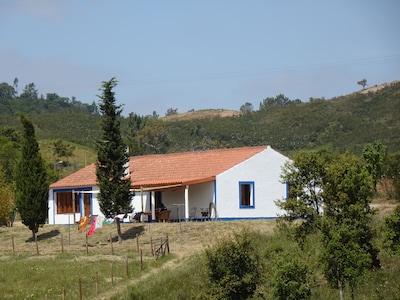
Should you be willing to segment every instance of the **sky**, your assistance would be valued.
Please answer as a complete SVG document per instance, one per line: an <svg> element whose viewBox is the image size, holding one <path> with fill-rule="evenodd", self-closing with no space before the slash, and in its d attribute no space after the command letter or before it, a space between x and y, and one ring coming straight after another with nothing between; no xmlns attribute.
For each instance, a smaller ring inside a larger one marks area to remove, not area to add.
<svg viewBox="0 0 400 300"><path fill-rule="evenodd" d="M115 77L118 83L114 90L117 104L122 106L124 116L132 112L142 115L151 115L154 111L162 117L170 107L182 112L205 109L228 109L239 110L244 103L250 102L256 110L262 100L282 93L291 99L307 101L311 98L325 97L326 99L351 93L362 88L357 82L365 78L370 86L400 79L400 1L396 0L279 0L107 0L0 0L0 81L12 85L17 77L19 94L27 84L34 83L40 95L55 93L62 97L74 98L85 103L99 102L102 83Z"/></svg>

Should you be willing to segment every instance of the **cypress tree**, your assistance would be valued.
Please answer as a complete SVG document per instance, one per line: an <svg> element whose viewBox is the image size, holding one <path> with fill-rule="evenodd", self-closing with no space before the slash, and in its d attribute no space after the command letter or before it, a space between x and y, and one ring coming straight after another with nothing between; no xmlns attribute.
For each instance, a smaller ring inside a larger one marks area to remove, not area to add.
<svg viewBox="0 0 400 300"><path fill-rule="evenodd" d="M129 157L121 135L120 126L120 115L122 111L121 106L116 105L115 94L113 90L117 83L114 77L110 80L102 84L102 93L99 97L101 100L99 106L102 117L101 128L102 126L102 134L101 138L97 143L97 152L98 160L96 164L96 173L100 191L98 196L100 209L106 218L113 218L118 214L127 212L131 210L131 202L133 194L130 190L131 185L131 181L125 172L129 162ZM122 242L120 223L120 219L116 218L118 240Z"/></svg>
<svg viewBox="0 0 400 300"><path fill-rule="evenodd" d="M23 126L23 136L21 142L21 156L17 163L15 181L16 185L15 200L16 206L20 214L23 224L27 226L32 232L32 237L35 241L39 227L46 223L48 208L48 188L49 188L45 163L39 152L39 146L36 140L35 131L32 122L23 115L21 115L20 120Z"/></svg>

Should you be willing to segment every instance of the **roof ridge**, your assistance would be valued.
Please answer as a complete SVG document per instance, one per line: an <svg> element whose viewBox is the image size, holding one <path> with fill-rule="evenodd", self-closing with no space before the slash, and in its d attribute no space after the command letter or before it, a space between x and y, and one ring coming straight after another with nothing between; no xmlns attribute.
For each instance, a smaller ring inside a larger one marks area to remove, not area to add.
<svg viewBox="0 0 400 300"><path fill-rule="evenodd" d="M187 151L179 152L163 153L165 154L159 153L153 154L137 155L133 155L129 157L139 157L160 156L168 156L181 155L193 153L217 152L228 151L242 150L251 149L255 149L259 148L262 149L266 149L271 146L267 145L263 145L261 146L250 146L238 147L218 148L214 149L196 150Z"/></svg>

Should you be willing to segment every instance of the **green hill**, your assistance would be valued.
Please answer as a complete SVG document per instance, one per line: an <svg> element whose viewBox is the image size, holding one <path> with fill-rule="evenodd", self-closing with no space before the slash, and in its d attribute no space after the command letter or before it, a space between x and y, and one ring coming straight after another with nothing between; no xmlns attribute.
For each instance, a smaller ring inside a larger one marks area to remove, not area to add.
<svg viewBox="0 0 400 300"><path fill-rule="evenodd" d="M261 145L269 145L286 154L302 149L313 149L347 150L359 155L366 144L379 140L388 147L388 153L400 151L400 81L381 85L344 96L336 97L328 100L311 98L309 102L292 101L281 95L265 99L257 110L235 111L213 109L183 113L161 118L150 116L140 116L131 112L128 117L121 117L122 130L131 154L164 153L230 147ZM88 105L52 94L46 99L40 98L33 101L10 94L0 94L0 127L2 134L10 128L20 130L18 111L25 112L35 125L37 137L43 146L42 151L51 153L52 143L59 139L74 145L75 151L77 166L92 162L94 158L95 141L100 135L100 124L101 118L93 104ZM45 154L49 164L54 164L54 156ZM34 103L36 108L33 112L28 112Z"/></svg>

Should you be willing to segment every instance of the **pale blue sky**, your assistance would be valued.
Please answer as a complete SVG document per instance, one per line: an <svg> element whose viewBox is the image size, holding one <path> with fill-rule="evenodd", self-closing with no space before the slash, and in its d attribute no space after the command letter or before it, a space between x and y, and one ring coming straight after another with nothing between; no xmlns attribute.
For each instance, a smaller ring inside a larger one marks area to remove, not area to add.
<svg viewBox="0 0 400 300"><path fill-rule="evenodd" d="M400 79L400 0L338 0L334 1L314 0L203 0L195 1L141 0L0 0L0 82L13 83L14 78L19 78L19 92L28 83L34 82L40 94L52 93L90 103L96 101L102 81L115 77L119 82L115 90L118 103L124 105L124 116L133 111L144 116L155 111L163 117L168 108L177 108L178 112L211 108L238 109L246 102L251 102L256 110L263 99L282 93L292 99L307 101L311 97L333 97L347 94L360 89L356 82L366 77L368 84L373 85Z"/></svg>

